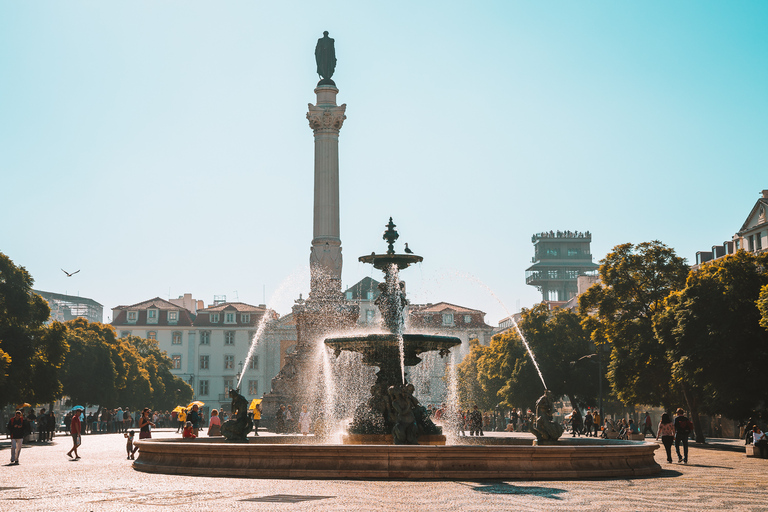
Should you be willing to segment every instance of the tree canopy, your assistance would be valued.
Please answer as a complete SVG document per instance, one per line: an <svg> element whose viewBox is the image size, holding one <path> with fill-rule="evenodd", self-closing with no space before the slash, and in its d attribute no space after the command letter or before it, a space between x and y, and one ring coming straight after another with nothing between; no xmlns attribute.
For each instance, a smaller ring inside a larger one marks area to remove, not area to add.
<svg viewBox="0 0 768 512"><path fill-rule="evenodd" d="M667 349L667 356L671 364L672 376L683 391L693 416L698 410L710 414L722 414L730 418L747 419L756 409L764 409L768 394L765 385L765 369L768 365L768 332L761 325L760 298L768 283L768 254L756 256L743 250L706 263L690 273L684 289L673 293L666 299L664 311L657 316L655 323L656 334Z"/></svg>
<svg viewBox="0 0 768 512"><path fill-rule="evenodd" d="M0 252L0 406L22 402L41 403L52 401L60 396L62 388L59 378L59 372L69 348L64 337L65 328L57 321L48 326L44 325L50 315L50 309L46 301L32 291L33 279L24 267L16 266L8 256Z"/></svg>
<svg viewBox="0 0 768 512"><path fill-rule="evenodd" d="M602 283L594 285L579 297L579 309L582 316L593 315L587 322L593 338L606 340L612 350L607 376L615 395L626 404L672 405L675 401L672 385L671 365L666 356L666 349L654 334L653 325L654 316L663 309L664 301L669 294L684 287L688 269L684 259L678 257L672 249L657 240L636 245L629 243L616 246L601 262L599 273Z"/></svg>

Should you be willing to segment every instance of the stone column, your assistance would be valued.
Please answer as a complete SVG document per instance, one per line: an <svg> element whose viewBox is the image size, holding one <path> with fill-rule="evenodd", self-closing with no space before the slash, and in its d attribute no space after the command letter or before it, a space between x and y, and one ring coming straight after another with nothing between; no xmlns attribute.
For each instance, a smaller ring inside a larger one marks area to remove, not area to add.
<svg viewBox="0 0 768 512"><path fill-rule="evenodd" d="M315 147L313 237L310 257L311 281L310 299L336 299L341 293L341 279L342 261L339 216L339 174L338 141L339 132L345 119L346 104L339 106L336 103L337 88L331 85L320 85L315 89L317 105L308 104L307 120L314 133Z"/></svg>

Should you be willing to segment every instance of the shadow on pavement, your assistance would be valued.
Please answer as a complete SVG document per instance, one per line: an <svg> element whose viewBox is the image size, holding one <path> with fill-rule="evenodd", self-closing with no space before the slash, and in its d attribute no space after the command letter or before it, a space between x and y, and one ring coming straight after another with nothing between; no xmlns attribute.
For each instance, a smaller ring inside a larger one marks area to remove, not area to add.
<svg viewBox="0 0 768 512"><path fill-rule="evenodd" d="M472 488L476 491L489 494L524 495L529 495L558 500L563 499L557 495L568 492L567 490L549 487L529 486L517 486L502 482L490 482Z"/></svg>

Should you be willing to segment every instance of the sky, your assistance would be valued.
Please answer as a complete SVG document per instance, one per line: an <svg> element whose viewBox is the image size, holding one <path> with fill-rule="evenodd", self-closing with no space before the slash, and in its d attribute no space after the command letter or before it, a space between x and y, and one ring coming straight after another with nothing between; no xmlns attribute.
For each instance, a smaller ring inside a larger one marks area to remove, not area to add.
<svg viewBox="0 0 768 512"><path fill-rule="evenodd" d="M591 231L595 263L618 244L661 240L692 263L696 252L731 239L768 183L768 1L563 1L391 2L133 1L129 2L0 0L0 251L31 273L36 289L89 297L104 305L104 321L111 321L111 307L190 293L210 305L216 295L289 313L294 300L309 289L308 264L312 233L313 135L305 116L317 81L313 47L325 29L336 42L338 102L348 105L339 142L343 287L380 273L357 261L357 256L387 250L381 235L391 215L401 237L425 262L402 273L412 303L448 302L485 311L489 325L542 298L524 279L533 255L532 233L553 230ZM80 272L68 278L60 269Z"/></svg>

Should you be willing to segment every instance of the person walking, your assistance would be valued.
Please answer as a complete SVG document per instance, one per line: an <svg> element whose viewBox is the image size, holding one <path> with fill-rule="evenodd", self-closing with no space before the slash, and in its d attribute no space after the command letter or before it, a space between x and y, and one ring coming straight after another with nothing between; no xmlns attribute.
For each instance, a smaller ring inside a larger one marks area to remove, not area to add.
<svg viewBox="0 0 768 512"><path fill-rule="evenodd" d="M676 409L676 417L674 421L675 433L675 446L678 459L678 463L688 463L688 436L689 436L693 426L689 419L684 415L685 411L681 408ZM683 444L683 456L680 452L680 444Z"/></svg>
<svg viewBox="0 0 768 512"><path fill-rule="evenodd" d="M586 437L590 437L592 434L592 430L594 422L591 410L588 410L587 413L584 418L584 425L585 433Z"/></svg>
<svg viewBox="0 0 768 512"><path fill-rule="evenodd" d="M73 447L66 453L71 459L74 454L74 460L79 460L80 458L77 449L81 445L82 423L80 416L80 409L75 409L73 412L69 430L73 440Z"/></svg>
<svg viewBox="0 0 768 512"><path fill-rule="evenodd" d="M668 463L672 463L671 449L675 436L675 426L668 413L664 413L662 416L657 428L657 435L655 436L657 440L661 437L662 444L663 444L666 451Z"/></svg>
<svg viewBox="0 0 768 512"><path fill-rule="evenodd" d="M10 465L19 465L19 458L23 442L25 426L25 421L21 410L16 410L15 415L10 420L7 426L7 430L12 439L11 452L11 458Z"/></svg>
<svg viewBox="0 0 768 512"><path fill-rule="evenodd" d="M477 405L474 405L471 413L470 414L470 437L475 435L480 436L484 436L483 429L483 419L482 414L479 410Z"/></svg>
<svg viewBox="0 0 768 512"><path fill-rule="evenodd" d="M652 421L649 412L646 412L645 415L644 424L644 428L643 432L644 436L647 432L650 432L651 436L655 436L652 429Z"/></svg>

